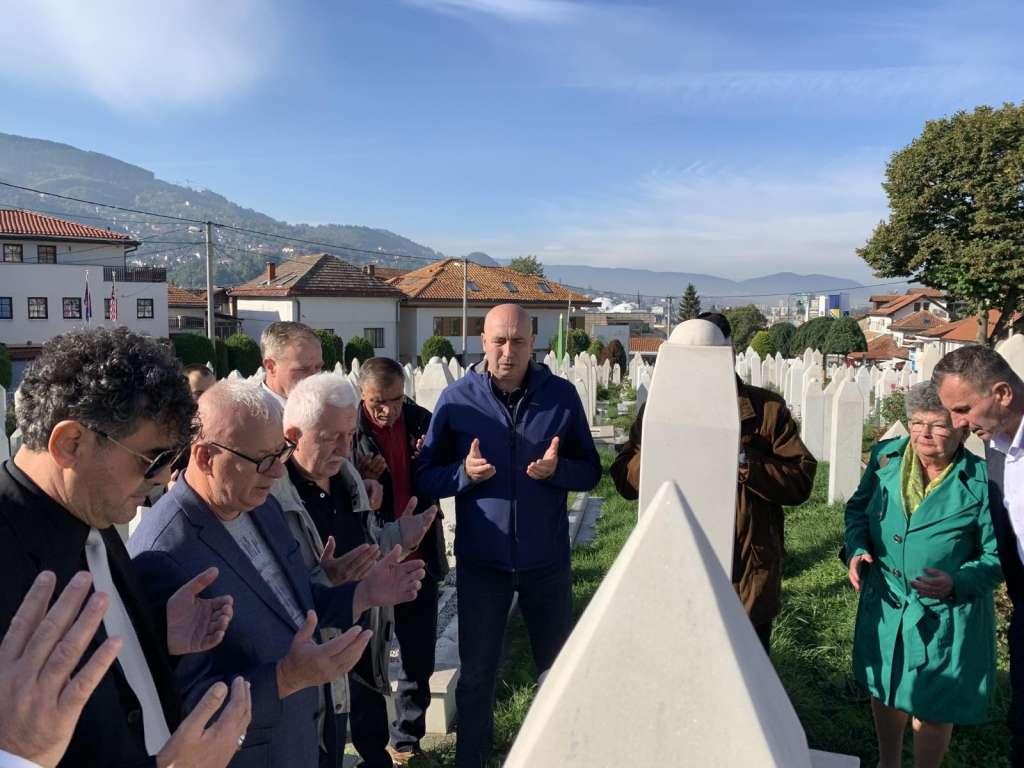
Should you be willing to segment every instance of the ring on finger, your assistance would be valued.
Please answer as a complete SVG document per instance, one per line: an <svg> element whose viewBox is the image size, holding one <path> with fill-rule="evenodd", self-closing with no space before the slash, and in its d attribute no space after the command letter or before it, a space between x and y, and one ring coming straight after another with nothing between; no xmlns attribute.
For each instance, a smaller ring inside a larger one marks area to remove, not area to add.
<svg viewBox="0 0 1024 768"><path fill-rule="evenodd" d="M246 734L244 732L238 736L237 745L239 749L242 747L246 738Z"/></svg>

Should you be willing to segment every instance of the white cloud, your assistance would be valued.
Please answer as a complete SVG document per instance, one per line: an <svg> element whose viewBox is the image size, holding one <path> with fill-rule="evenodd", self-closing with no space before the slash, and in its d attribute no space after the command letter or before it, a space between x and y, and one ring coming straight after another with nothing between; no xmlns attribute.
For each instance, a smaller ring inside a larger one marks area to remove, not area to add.
<svg viewBox="0 0 1024 768"><path fill-rule="evenodd" d="M30 3L23 0L0 0L0 17L4 18L6 30L4 45L0 47L0 78L79 90L122 112L149 113L182 106L191 107L217 103L254 83L265 70L275 51L275 26L266 0L219 0L213 3L196 0L96 0L86 3L46 0Z"/></svg>
<svg viewBox="0 0 1024 768"><path fill-rule="evenodd" d="M439 12L463 16L479 14L494 16L508 21L521 22L559 23L575 18L581 10L579 4L566 0L407 0L410 4Z"/></svg>

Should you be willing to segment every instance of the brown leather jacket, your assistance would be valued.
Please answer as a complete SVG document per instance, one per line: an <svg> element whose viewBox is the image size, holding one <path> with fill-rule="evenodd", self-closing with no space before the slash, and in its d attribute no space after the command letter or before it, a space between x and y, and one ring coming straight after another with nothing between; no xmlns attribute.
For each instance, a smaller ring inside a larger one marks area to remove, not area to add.
<svg viewBox="0 0 1024 768"><path fill-rule="evenodd" d="M784 554L784 523L783 506L793 506L803 503L811 493L817 462L800 439L797 427L781 397L769 391L737 382L741 426L741 444L747 460L738 470L736 529L732 582L753 624L761 625L773 619L781 609L781 567ZM630 430L629 439L610 468L610 473L620 494L627 499L638 498L641 434L644 408L642 406Z"/></svg>

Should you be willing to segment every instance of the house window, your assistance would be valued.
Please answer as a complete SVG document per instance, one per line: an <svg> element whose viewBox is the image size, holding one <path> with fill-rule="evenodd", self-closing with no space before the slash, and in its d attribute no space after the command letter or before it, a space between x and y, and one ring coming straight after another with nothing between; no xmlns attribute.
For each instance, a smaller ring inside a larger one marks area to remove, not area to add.
<svg viewBox="0 0 1024 768"><path fill-rule="evenodd" d="M540 291L547 294L552 294L553 291L548 283L544 282L540 282L536 285Z"/></svg>
<svg viewBox="0 0 1024 768"><path fill-rule="evenodd" d="M385 347L385 337L384 328L364 328L363 336L371 344L374 349L380 349Z"/></svg>
<svg viewBox="0 0 1024 768"><path fill-rule="evenodd" d="M480 288L476 282L472 280L467 280L466 282L467 290L474 292L479 292Z"/></svg>
<svg viewBox="0 0 1024 768"><path fill-rule="evenodd" d="M12 297L0 297L0 319L13 319L13 302Z"/></svg>
<svg viewBox="0 0 1024 768"><path fill-rule="evenodd" d="M915 302L914 307L914 312L916 312L921 311L921 302Z"/></svg>
<svg viewBox="0 0 1024 768"><path fill-rule="evenodd" d="M137 301L137 319L153 319L154 315L154 300L151 298L139 298Z"/></svg>
<svg viewBox="0 0 1024 768"><path fill-rule="evenodd" d="M48 319L48 301L46 297L28 297L28 319Z"/></svg>
<svg viewBox="0 0 1024 768"><path fill-rule="evenodd" d="M111 298L104 298L104 319L109 320L110 318Z"/></svg>
<svg viewBox="0 0 1024 768"><path fill-rule="evenodd" d="M455 337L462 336L462 324L460 316L448 316L444 317L434 316L434 328L433 335ZM468 335L479 335L483 333L484 317L468 317Z"/></svg>
<svg viewBox="0 0 1024 768"><path fill-rule="evenodd" d="M515 283L508 281L504 281L503 284L510 293L518 293L519 290Z"/></svg>
<svg viewBox="0 0 1024 768"><path fill-rule="evenodd" d="M79 297L63 297L62 302L64 319L82 319L82 299Z"/></svg>
<svg viewBox="0 0 1024 768"><path fill-rule="evenodd" d="M538 316L531 316L531 326L532 333L535 337L538 332Z"/></svg>
<svg viewBox="0 0 1024 768"><path fill-rule="evenodd" d="M37 248L37 263L56 264L56 245L39 245Z"/></svg>
<svg viewBox="0 0 1024 768"><path fill-rule="evenodd" d="M3 244L3 262L23 262L23 246L20 244Z"/></svg>
<svg viewBox="0 0 1024 768"><path fill-rule="evenodd" d="M930 307L930 302L923 302L923 309L927 311Z"/></svg>

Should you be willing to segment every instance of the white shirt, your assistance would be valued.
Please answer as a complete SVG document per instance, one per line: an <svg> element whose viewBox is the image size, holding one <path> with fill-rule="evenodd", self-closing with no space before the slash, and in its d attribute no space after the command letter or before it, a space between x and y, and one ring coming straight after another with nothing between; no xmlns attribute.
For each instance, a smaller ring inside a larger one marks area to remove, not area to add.
<svg viewBox="0 0 1024 768"><path fill-rule="evenodd" d="M287 400L285 397L280 395L273 390L264 382L262 386L266 393L269 393L274 399L281 407L282 409L285 407Z"/></svg>
<svg viewBox="0 0 1024 768"><path fill-rule="evenodd" d="M298 605L289 582L276 558L252 520L249 512L245 512L232 520L222 521L226 529L255 567L261 577L278 599L298 628L305 624L305 614Z"/></svg>
<svg viewBox="0 0 1024 768"><path fill-rule="evenodd" d="M3 750L0 750L0 768L41 768L38 764Z"/></svg>
<svg viewBox="0 0 1024 768"><path fill-rule="evenodd" d="M1015 435L1011 440L1004 435L995 436L990 442L991 447L1006 455L1003 488L1004 501L1012 526L1017 538L1018 554L1024 563L1024 419L1023 417Z"/></svg>

